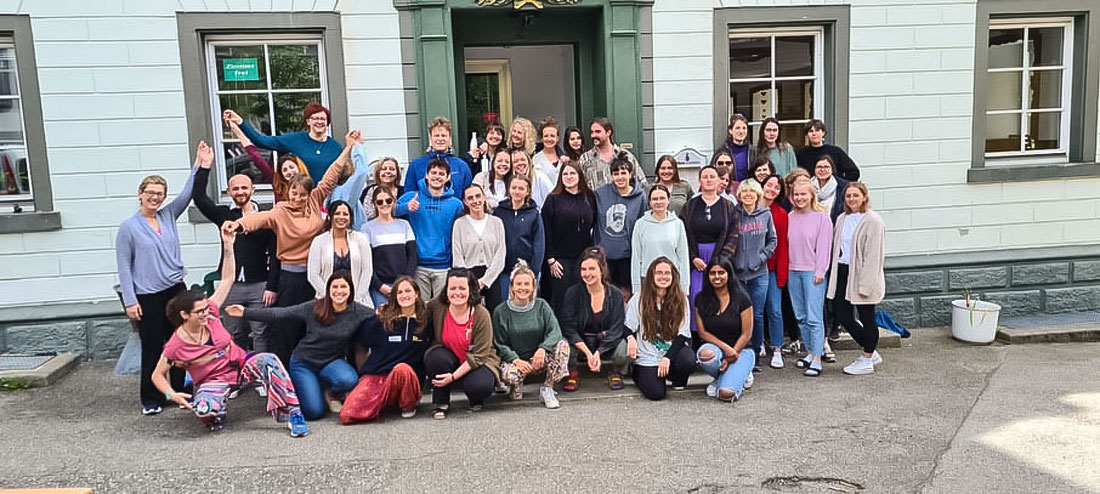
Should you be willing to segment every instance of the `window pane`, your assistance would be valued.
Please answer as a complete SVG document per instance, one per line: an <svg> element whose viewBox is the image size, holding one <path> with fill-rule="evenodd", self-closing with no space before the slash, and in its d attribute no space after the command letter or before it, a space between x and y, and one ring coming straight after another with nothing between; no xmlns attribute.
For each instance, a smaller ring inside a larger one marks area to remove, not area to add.
<svg viewBox="0 0 1100 494"><path fill-rule="evenodd" d="M766 82L731 83L731 99L730 106L732 114L741 114L753 122L758 121L771 116L770 83Z"/></svg>
<svg viewBox="0 0 1100 494"><path fill-rule="evenodd" d="M226 176L230 177L236 174L244 174L249 176L252 180L254 184L271 184L270 180L264 181L261 180L262 173L253 163L245 150L239 143L233 142L223 142L226 172ZM274 152L262 149L257 149L270 166L274 161Z"/></svg>
<svg viewBox="0 0 1100 494"><path fill-rule="evenodd" d="M320 89L319 61L316 43L307 45L269 45L269 52L271 59L272 80L274 89Z"/></svg>
<svg viewBox="0 0 1100 494"><path fill-rule="evenodd" d="M813 118L813 106L814 80L802 80L800 81L777 81L778 103L776 115L780 120L796 120Z"/></svg>
<svg viewBox="0 0 1100 494"><path fill-rule="evenodd" d="M1060 27L1029 28L1028 53L1030 66L1049 66L1062 64L1064 29Z"/></svg>
<svg viewBox="0 0 1100 494"><path fill-rule="evenodd" d="M321 101L321 92L310 92L308 93L292 93L276 94L273 96L274 100L276 129L276 134L282 134L292 132L301 131L305 129L302 112L306 104L312 101Z"/></svg>
<svg viewBox="0 0 1100 494"><path fill-rule="evenodd" d="M1041 71L1035 71L1030 73L1029 89L1029 107L1034 109L1041 108L1060 108L1062 104L1062 70L1045 70Z"/></svg>
<svg viewBox="0 0 1100 494"><path fill-rule="evenodd" d="M1022 67L1023 61L1023 28L1017 29L991 29L989 35L989 45L988 68L997 68Z"/></svg>
<svg viewBox="0 0 1100 494"><path fill-rule="evenodd" d="M730 79L751 78L758 78L771 77L771 49L769 37L760 37L758 38L730 38Z"/></svg>
<svg viewBox="0 0 1100 494"><path fill-rule="evenodd" d="M987 110L1000 110L1021 109L1021 95L1022 73L1018 71L1011 72L1000 72L988 74L986 95L987 99Z"/></svg>
<svg viewBox="0 0 1100 494"><path fill-rule="evenodd" d="M1059 148L1059 137L1061 122L1061 112L1044 112L1042 113L1033 113L1028 116L1028 131L1025 137L1028 150L1047 150Z"/></svg>
<svg viewBox="0 0 1100 494"><path fill-rule="evenodd" d="M247 90L266 89L266 70L262 46L258 45L240 46L231 46L221 45L215 47L215 69L217 73L219 90Z"/></svg>
<svg viewBox="0 0 1100 494"><path fill-rule="evenodd" d="M19 94L15 55L14 49L9 47L0 48L0 95L5 95L16 96Z"/></svg>
<svg viewBox="0 0 1100 494"><path fill-rule="evenodd" d="M797 150L803 149L805 142L805 123L780 123L780 134L779 138L781 142L786 142L791 145Z"/></svg>
<svg viewBox="0 0 1100 494"><path fill-rule="evenodd" d="M246 122L261 133L267 135L272 135L267 96L263 93L257 94L223 94L219 98L222 111L229 109L236 111L242 118ZM235 136L226 126L222 125L223 133L223 139L235 140Z"/></svg>
<svg viewBox="0 0 1100 494"><path fill-rule="evenodd" d="M0 100L0 183L0 196L30 194L29 174L24 139L20 101L16 99Z"/></svg>
<svg viewBox="0 0 1100 494"><path fill-rule="evenodd" d="M814 36L789 36L787 37L776 37L775 55L776 59L776 72L778 77L809 76L814 76Z"/></svg>
<svg viewBox="0 0 1100 494"><path fill-rule="evenodd" d="M998 114L996 115L987 115L986 144L985 151L991 152L1020 151L1020 114Z"/></svg>

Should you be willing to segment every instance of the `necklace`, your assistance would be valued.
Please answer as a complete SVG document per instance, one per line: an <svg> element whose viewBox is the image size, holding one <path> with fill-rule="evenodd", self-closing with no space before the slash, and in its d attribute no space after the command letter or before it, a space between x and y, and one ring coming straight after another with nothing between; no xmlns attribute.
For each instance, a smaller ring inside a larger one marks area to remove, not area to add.
<svg viewBox="0 0 1100 494"><path fill-rule="evenodd" d="M315 154L319 156L322 152L322 148L327 141L327 136L323 136L323 138L320 142L315 140ZM311 138L312 140L312 135Z"/></svg>

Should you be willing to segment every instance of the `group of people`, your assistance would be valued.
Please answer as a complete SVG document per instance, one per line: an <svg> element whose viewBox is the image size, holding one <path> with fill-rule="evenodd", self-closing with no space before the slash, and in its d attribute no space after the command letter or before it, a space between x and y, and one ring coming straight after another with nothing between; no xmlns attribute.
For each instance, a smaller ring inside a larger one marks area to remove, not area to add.
<svg viewBox="0 0 1100 494"><path fill-rule="evenodd" d="M308 423L332 411L346 424L376 420L387 406L413 417L424 385L431 386L432 417L443 420L450 411L450 389L459 383L475 411L497 390L521 398L528 377L542 379L538 398L548 408L559 408L556 389L577 391L582 369L605 375L610 389L622 389L627 372L646 399L663 400L669 386L682 389L697 366L714 379L706 394L728 402L739 399L770 352L772 368L784 368L784 352L792 353L806 376L820 376L824 361L835 361L825 334L826 307L864 350L843 372L868 375L880 363L874 307L884 296L884 224L872 209L857 167L841 148L825 144L826 124L816 120L806 126L808 146L798 152L778 139L778 121L765 120L757 146L748 143L748 120L732 116L726 140L699 174L698 191L680 177L677 161L668 154L657 159L652 185L631 153L615 145L612 122L598 117L588 126L590 145L576 126L561 131L555 118L488 126L482 142L461 157L451 148L452 124L441 116L430 121L428 152L408 164L403 181L398 161L390 156L369 161L359 131L349 131L342 145L328 134L329 109L311 102L302 113L307 131L265 137L229 109L222 116L264 178L270 176L276 205L264 212L253 199L254 185L246 174L228 177L226 193L233 205L218 205L206 192L214 150L200 141L194 168L179 195L165 205L168 184L159 176L146 177L139 187L140 211L120 225L117 242L119 274L127 316L137 321L143 345L140 397L145 415L157 414L168 402L191 410L214 431L226 425L227 400L249 386L267 398L267 411L299 437L308 433ZM220 229L223 249L219 280L212 294L186 290L175 221L191 201ZM256 148L275 150L279 157L272 168Z"/></svg>

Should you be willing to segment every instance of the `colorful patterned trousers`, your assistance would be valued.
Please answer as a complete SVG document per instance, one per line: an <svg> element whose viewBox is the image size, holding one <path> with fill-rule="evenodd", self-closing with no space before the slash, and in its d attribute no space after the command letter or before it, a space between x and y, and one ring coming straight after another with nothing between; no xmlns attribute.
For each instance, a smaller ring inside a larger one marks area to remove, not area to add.
<svg viewBox="0 0 1100 494"><path fill-rule="evenodd" d="M277 419L298 409L299 404L291 379L279 359L273 353L258 353L250 356L244 363L240 372L239 382L235 384L221 383L205 383L198 386L194 395L192 403L196 416L214 431L225 427L227 410L227 399L231 392L251 383L258 382L267 392L267 402L266 411Z"/></svg>

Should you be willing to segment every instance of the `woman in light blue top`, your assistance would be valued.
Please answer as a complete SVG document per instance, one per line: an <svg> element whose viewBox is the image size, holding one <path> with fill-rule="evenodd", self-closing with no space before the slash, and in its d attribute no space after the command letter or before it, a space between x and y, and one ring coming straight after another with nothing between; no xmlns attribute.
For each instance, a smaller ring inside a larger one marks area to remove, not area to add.
<svg viewBox="0 0 1100 494"><path fill-rule="evenodd" d="M190 203L194 173L201 162L208 167L214 156L213 151L205 142L199 142L195 164L182 190L174 199L162 208L167 192L167 182L162 176L154 175L144 177L138 189L139 211L121 223L116 238L116 257L121 294L128 318L137 322L142 346L142 356L140 380L140 397L145 415L158 414L166 401L164 395L152 384L152 375L165 345L175 327L167 321L166 307L169 300L184 289L184 279L187 273L182 258L176 221ZM170 377L173 389L183 389L184 372L180 369L173 369Z"/></svg>

